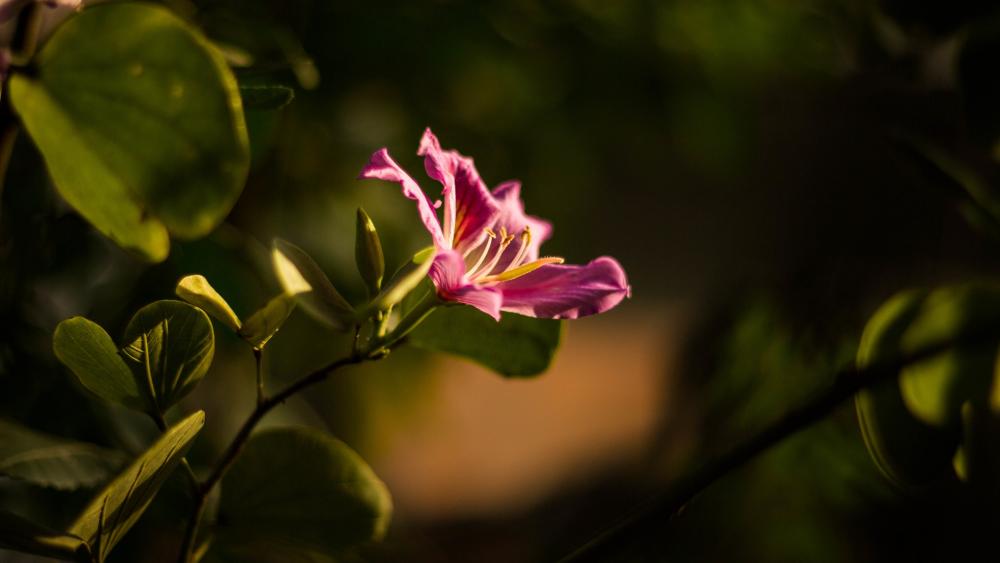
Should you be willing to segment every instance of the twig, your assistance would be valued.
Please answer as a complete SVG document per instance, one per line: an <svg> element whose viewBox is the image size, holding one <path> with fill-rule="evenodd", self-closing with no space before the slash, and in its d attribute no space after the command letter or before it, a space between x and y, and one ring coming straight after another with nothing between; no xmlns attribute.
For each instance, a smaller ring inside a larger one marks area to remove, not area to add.
<svg viewBox="0 0 1000 563"><path fill-rule="evenodd" d="M754 435L725 452L716 456L679 480L671 490L647 500L629 515L569 555L561 559L560 563L617 560L625 547L665 525L699 494L720 479L744 465L778 443L824 419L837 407L860 391L881 381L893 378L906 366L928 359L959 345L968 345L997 338L998 327L937 343L892 361L876 363L863 367L849 367L837 372L830 386L798 407L794 408Z"/></svg>
<svg viewBox="0 0 1000 563"><path fill-rule="evenodd" d="M208 477L201 485L195 497L195 503L182 541L179 563L187 563L192 560L197 532L207 496L229 470L239 455L257 424L270 410L286 401L290 397L306 388L321 382L334 372L344 367L360 363L371 358L363 355L352 354L351 356L335 361L290 384L274 395L259 402L238 431Z"/></svg>

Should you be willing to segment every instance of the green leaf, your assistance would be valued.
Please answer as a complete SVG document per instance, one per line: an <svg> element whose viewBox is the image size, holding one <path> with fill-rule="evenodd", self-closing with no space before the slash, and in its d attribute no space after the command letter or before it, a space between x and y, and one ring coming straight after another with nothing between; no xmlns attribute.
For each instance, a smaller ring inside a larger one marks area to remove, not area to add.
<svg viewBox="0 0 1000 563"><path fill-rule="evenodd" d="M56 187L65 200L103 233L121 245L157 262L169 253L169 233L184 239L206 235L227 215L241 192L249 168L249 147L237 83L218 51L197 31L162 7L147 3L112 3L89 8L60 25L39 53L30 72L14 74L10 81L11 103L42 154Z"/></svg>
<svg viewBox="0 0 1000 563"><path fill-rule="evenodd" d="M370 307L375 310L386 310L401 302L426 279L434 258L435 252L433 247L428 247L417 252L410 261L405 264L394 274L392 278L372 301Z"/></svg>
<svg viewBox="0 0 1000 563"><path fill-rule="evenodd" d="M887 478L903 487L919 487L933 482L952 478L952 458L960 438L955 432L935 428L916 418L906 407L897 380L891 379L858 393L855 401L858 419L866 447L876 465ZM857 366L861 368L898 358L900 353L900 341L905 331L918 315L927 296L928 291L908 291L896 295L879 308L865 327L857 355Z"/></svg>
<svg viewBox="0 0 1000 563"><path fill-rule="evenodd" d="M253 314L243 326L238 334L255 348L262 349L266 344L285 322L295 307L295 299L284 294L271 299L263 308Z"/></svg>
<svg viewBox="0 0 1000 563"><path fill-rule="evenodd" d="M152 392L153 403L157 408L154 416L165 411L193 389L209 369L214 355L214 335L211 322L204 311L181 301L161 300L140 309L133 317L126 328L122 355L137 380L146 382L146 389Z"/></svg>
<svg viewBox="0 0 1000 563"><path fill-rule="evenodd" d="M147 412L153 409L148 394L119 355L118 349L103 328L89 320L82 317L74 317L63 321L57 326L53 338L53 350L58 359L69 368L83 386L94 394L106 400L118 403L133 409Z"/></svg>
<svg viewBox="0 0 1000 563"><path fill-rule="evenodd" d="M961 410L963 403L970 400L974 405L989 404L994 381L994 371L997 355L997 339L984 342L980 334L979 343L959 346L934 357L910 366L901 372L900 387L903 399L909 411L929 425L944 428L960 428L962 419ZM938 289L930 293L922 302L920 310L901 336L900 345L902 351L911 353L932 344L976 335L992 325L1000 331L1000 287L980 283Z"/></svg>
<svg viewBox="0 0 1000 563"><path fill-rule="evenodd" d="M364 210L359 207L357 211L355 255L358 270L367 287L370 296L375 295L379 292L385 269L384 258L380 240L373 222Z"/></svg>
<svg viewBox="0 0 1000 563"><path fill-rule="evenodd" d="M0 420L0 475L25 481L37 485L64 490L93 487L109 480L126 462L127 458L119 452L94 445L40 433L10 421Z"/></svg>
<svg viewBox="0 0 1000 563"><path fill-rule="evenodd" d="M89 546L80 538L69 534L57 532L8 512L0 511L0 547L41 556L83 563L89 563L91 559L91 552Z"/></svg>
<svg viewBox="0 0 1000 563"><path fill-rule="evenodd" d="M272 261L276 274L286 294L294 297L306 312L318 320L338 330L348 330L355 322L355 310L339 293L319 266L309 255L295 245L280 239L275 239L273 244Z"/></svg>
<svg viewBox="0 0 1000 563"><path fill-rule="evenodd" d="M437 309L409 334L409 341L415 346L429 350L451 353L471 359L504 376L528 376L540 374L548 368L559 344L561 335L561 321L532 318L510 313L504 313L499 323L481 312L467 306L451 306Z"/></svg>
<svg viewBox="0 0 1000 563"><path fill-rule="evenodd" d="M85 539L97 556L96 560L101 563L143 513L167 478L183 457L204 424L204 411L197 411L172 427L99 494L93 499L69 528L69 533Z"/></svg>
<svg viewBox="0 0 1000 563"><path fill-rule="evenodd" d="M252 562L290 561L334 562L336 553L346 548L382 538L391 518L391 499L386 488L360 456L343 443L316 429L297 427L265 430L254 435L224 480L212 551L232 560Z"/></svg>
<svg viewBox="0 0 1000 563"><path fill-rule="evenodd" d="M292 102L295 96L294 89L283 85L240 85L239 90L241 95L244 108L248 110L275 110L280 109Z"/></svg>
<svg viewBox="0 0 1000 563"><path fill-rule="evenodd" d="M210 284L204 276L198 275L189 275L181 279L176 286L175 293L185 301L200 308L217 320L223 323L235 332L239 331L242 323L225 300Z"/></svg>

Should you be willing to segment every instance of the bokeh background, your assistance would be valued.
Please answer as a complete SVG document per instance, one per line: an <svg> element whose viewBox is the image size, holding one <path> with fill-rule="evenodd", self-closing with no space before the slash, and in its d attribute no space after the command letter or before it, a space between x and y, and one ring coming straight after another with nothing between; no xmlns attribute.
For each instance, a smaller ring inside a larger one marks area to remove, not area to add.
<svg viewBox="0 0 1000 563"><path fill-rule="evenodd" d="M281 111L248 113L255 161L249 183L227 222L203 241L175 243L167 263L149 267L98 235L54 195L37 152L20 142L3 197L0 249L0 414L51 432L135 451L156 431L149 422L98 403L73 386L51 353L51 331L63 317L85 314L118 335L136 308L169 295L182 274L204 273L240 314L252 311L278 290L267 265L267 243L276 235L294 242L314 255L346 295L360 300L364 290L353 268L354 208L364 206L379 229L391 268L428 243L411 205L392 185L355 179L371 152L384 146L432 193L415 152L422 130L430 125L445 145L472 156L488 185L520 178L528 212L552 220L556 233L542 251L579 264L603 253L617 257L629 274L634 297L606 315L567 323L562 350L547 375L507 381L467 361L403 349L381 364L350 370L272 413L265 423L322 426L362 453L393 492L396 513L386 542L351 555L359 561L460 562L551 562L571 552L707 454L724 449L825 385L835 369L852 361L863 324L878 305L898 290L996 275L997 238L977 220L966 193L917 154L913 139L928 139L976 158L980 151L955 63L964 41L1000 14L990 3L889 0L533 0L336 2L297 0L165 1L226 49L243 83L287 84L297 97ZM971 497L894 490L868 458L850 403L833 415L716 484L659 534L639 539L617 561L968 561L992 544L997 518ZM253 405L253 358L236 338L217 330L219 350L211 374L181 408L205 407L209 423L190 456L196 468L207 466ZM339 354L348 343L297 314L268 347L267 369L272 382L289 379ZM114 557L129 562L154 545L171 562L183 503L163 494ZM0 480L0 502L58 526L89 498Z"/></svg>

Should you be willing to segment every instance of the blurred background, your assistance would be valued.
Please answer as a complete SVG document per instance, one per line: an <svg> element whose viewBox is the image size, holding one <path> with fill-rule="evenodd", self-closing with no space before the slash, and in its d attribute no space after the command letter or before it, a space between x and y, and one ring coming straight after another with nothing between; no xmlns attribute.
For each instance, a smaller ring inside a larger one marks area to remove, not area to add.
<svg viewBox="0 0 1000 563"><path fill-rule="evenodd" d="M879 304L901 289L988 277L998 272L996 232L969 194L914 149L926 141L952 151L987 174L995 172L972 109L998 80L992 72L961 74L958 62L965 41L994 29L1000 11L989 3L891 0L527 0L358 2L242 0L164 2L224 47L244 83L286 84L297 90L294 102L279 111L247 113L255 159L249 183L227 222L205 240L175 244L167 263L143 265L97 234L54 195L37 152L21 140L2 199L0 297L0 415L58 434L136 452L156 431L149 422L98 403L75 387L50 352L52 328L66 316L87 315L118 336L135 309L170 295L179 276L203 273L242 316L277 292L265 251L273 236L291 240L315 256L346 295L359 300L365 291L353 268L354 208L363 205L379 228L390 269L429 242L409 202L391 184L354 180L370 154L384 145L429 193L437 190L415 154L421 132L430 125L445 146L471 156L488 185L520 178L528 212L551 220L556 231L542 251L579 264L599 255L615 255L629 274L634 297L608 314L567 323L563 346L548 374L508 381L464 360L403 349L381 364L350 370L272 413L265 423L322 426L358 450L390 486L396 512L387 541L350 555L360 561L552 562L571 552L711 452L721 451L825 385L834 371L852 361L863 324ZM996 513L961 495L896 491L869 460L850 404L715 485L659 534L637 540L616 561L971 561L992 545ZM253 358L238 339L220 330L213 372L180 409L206 408L209 423L189 456L196 468L208 466L253 404ZM297 313L268 348L267 369L275 385L339 355L349 343ZM163 561L173 560L184 502L163 494L112 559L131 562L150 546L162 545ZM68 520L90 495L43 490L0 479L0 505L22 509L55 526Z"/></svg>

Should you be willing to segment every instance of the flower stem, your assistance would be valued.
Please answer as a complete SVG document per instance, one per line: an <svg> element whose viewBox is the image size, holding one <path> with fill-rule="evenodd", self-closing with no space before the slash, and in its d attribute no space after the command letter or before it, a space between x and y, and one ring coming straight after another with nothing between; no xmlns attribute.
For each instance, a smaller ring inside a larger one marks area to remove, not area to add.
<svg viewBox="0 0 1000 563"><path fill-rule="evenodd" d="M201 485L195 497L191 515L182 540L179 563L190 563L193 559L196 538L207 496L226 474L238 457L259 421L271 410L302 390L323 381L330 375L341 368L375 358L366 354L351 354L351 355L326 365L290 384L272 396L259 401L230 443L208 477Z"/></svg>
<svg viewBox="0 0 1000 563"><path fill-rule="evenodd" d="M561 559L559 563L617 560L628 546L659 531L691 501L714 483L789 437L824 419L843 403L859 392L879 382L893 378L906 366L929 359L957 346L995 340L1000 332L1000 327L995 327L967 335L962 338L942 341L891 361L872 364L865 367L848 367L836 373L831 385L747 439L713 458L678 480L671 489L646 501L623 519L569 555Z"/></svg>
<svg viewBox="0 0 1000 563"><path fill-rule="evenodd" d="M253 353L255 361L256 373L257 403L258 408L265 400L264 380L262 368L262 358L263 350L255 346L253 349Z"/></svg>
<svg viewBox="0 0 1000 563"><path fill-rule="evenodd" d="M372 353L382 350L387 350L397 344L415 328L432 312L438 307L444 304L434 291L430 292L411 310L407 314L387 335L377 337L370 347Z"/></svg>

